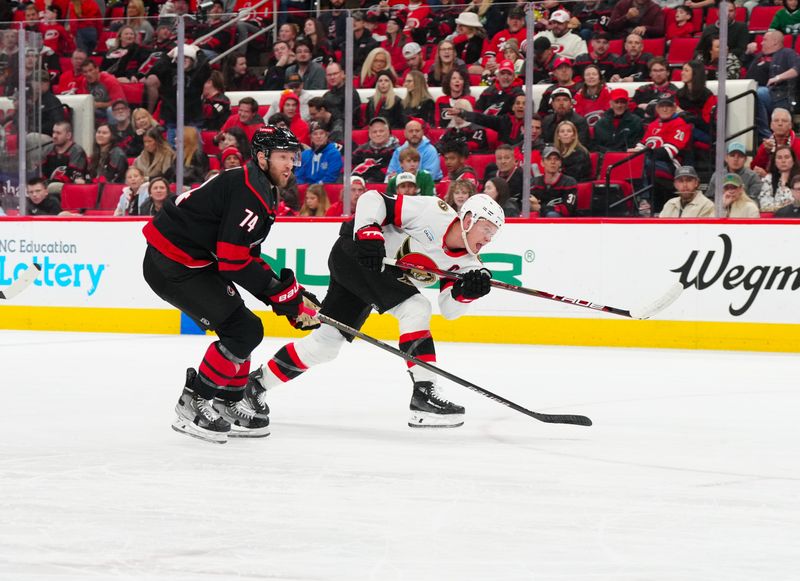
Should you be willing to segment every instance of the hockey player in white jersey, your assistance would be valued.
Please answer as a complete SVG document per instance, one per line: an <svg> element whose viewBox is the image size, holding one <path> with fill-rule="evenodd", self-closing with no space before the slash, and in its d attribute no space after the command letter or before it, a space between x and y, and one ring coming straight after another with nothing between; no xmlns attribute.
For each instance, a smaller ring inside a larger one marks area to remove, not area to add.
<svg viewBox="0 0 800 581"><path fill-rule="evenodd" d="M329 257L330 284L320 310L324 315L359 330L373 309L393 315L399 322L401 350L425 362L434 363L436 359L434 343L430 330L431 304L418 290L436 282L438 277L417 271L405 271L392 267L384 267L383 259L387 256L410 263L442 270L456 270L465 274L461 280L441 279L438 300L441 313L446 319L454 319L466 313L471 302L489 293L491 273L483 267L478 255L503 225L505 218L502 208L487 195L479 194L467 199L459 214L439 198L415 196L390 197L373 190L365 193L358 200L354 220L343 224ZM267 418L269 411L266 401L266 391L299 376L311 367L334 359L343 345L352 339L331 326L323 325L309 335L278 350L269 362L250 374L245 396L260 417ZM408 362L408 370L413 382L409 427L458 427L464 423L464 408L447 400L438 387L435 373Z"/></svg>

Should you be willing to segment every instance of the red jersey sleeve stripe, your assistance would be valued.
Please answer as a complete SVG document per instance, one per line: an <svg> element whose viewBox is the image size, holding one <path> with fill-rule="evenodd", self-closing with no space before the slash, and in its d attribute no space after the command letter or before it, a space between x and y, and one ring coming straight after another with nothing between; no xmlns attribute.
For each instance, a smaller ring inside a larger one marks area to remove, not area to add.
<svg viewBox="0 0 800 581"><path fill-rule="evenodd" d="M169 240L154 226L152 220L143 227L143 233L147 241L151 245L164 255L173 260L188 267L198 268L210 265L213 261L205 260L195 259L175 245Z"/></svg>

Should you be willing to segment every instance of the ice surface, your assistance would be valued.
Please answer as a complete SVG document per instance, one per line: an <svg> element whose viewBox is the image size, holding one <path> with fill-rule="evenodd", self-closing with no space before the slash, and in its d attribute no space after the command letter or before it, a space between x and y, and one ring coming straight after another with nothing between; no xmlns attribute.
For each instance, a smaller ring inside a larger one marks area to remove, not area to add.
<svg viewBox="0 0 800 581"><path fill-rule="evenodd" d="M66 579L187 580L234 579L299 580L524 580L659 581L664 580L785 581L800 579L800 496L798 356L790 355L453 344L438 344L440 366L535 411L588 414L596 424L591 428L543 424L453 384L444 384L451 399L467 406L467 423L456 430L413 430L406 426L410 385L401 360L358 341L336 361L270 393L272 435L265 439L212 445L172 432L170 424L187 365L196 366L211 338L19 332L0 331L4 412L0 454L0 579ZM268 339L255 353L261 363L283 342Z"/></svg>

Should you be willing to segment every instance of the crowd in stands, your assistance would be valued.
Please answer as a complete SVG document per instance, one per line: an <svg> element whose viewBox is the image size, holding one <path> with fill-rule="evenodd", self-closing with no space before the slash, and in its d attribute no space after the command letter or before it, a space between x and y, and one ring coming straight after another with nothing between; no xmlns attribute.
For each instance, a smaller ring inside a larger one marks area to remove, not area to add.
<svg viewBox="0 0 800 581"><path fill-rule="evenodd" d="M373 90L365 100L353 91L352 196L365 189L439 196L456 208L472 193L485 192L499 200L509 216L519 216L526 196L532 211L547 218L591 215L593 197L625 196L648 183L652 189L617 208L627 215L690 215L689 204L700 205L699 216L714 208L688 195L712 196L720 179L726 192L743 192L744 198L726 198L726 216L736 216L740 205L749 218L800 207L795 188L800 150L793 128L800 60L800 0L736 0L608 0L515 2L432 0L326 0L319 13L306 0L281 0L278 15L269 1L234 26L220 27L231 15L256 4L253 0L218 0L199 6L192 0L34 0L0 14L9 24L0 33L0 94L17 100L18 27L40 34L42 46L25 57L30 126L47 137L41 161L28 189L46 184L52 200L30 201L31 212L52 212L66 185L98 184L97 203L106 184L125 184L109 211L121 216L157 212L181 164L187 188L249 159L249 139L263 123L287 126L306 147L293 183L282 192L281 215L341 215L345 110L345 28L348 9L353 16L353 87ZM740 142L727 143L726 167L713 172L717 98L707 85L722 65L729 79L748 78L757 83L756 151L750 153ZM69 94L92 94L95 108L94 143L88 152L74 141L70 110L57 97ZM525 127L526 9L534 14L533 82L546 86L529 127ZM176 158L178 66L185 72L183 159ZM626 179L605 189L603 168L640 151ZM726 2L729 20L727 62L719 64L719 1ZM278 38L260 34L240 51L215 60L231 46L275 20ZM277 91L280 96L268 106L247 95L233 104L227 94L234 91ZM187 24L182 64L177 62L176 31L178 16ZM523 193L523 171L532 168L531 190ZM14 111L4 118L6 133L14 133ZM531 133L532 152L522 152L526 131ZM642 82L634 91L607 84ZM442 96L432 97L430 87L441 89Z"/></svg>

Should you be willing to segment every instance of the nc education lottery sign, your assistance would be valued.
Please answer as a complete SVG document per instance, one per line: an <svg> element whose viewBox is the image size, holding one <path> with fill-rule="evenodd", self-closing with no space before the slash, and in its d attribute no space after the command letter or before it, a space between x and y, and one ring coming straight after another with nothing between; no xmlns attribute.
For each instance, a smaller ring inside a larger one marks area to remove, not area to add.
<svg viewBox="0 0 800 581"><path fill-rule="evenodd" d="M658 316L661 320L723 322L800 323L798 292L800 288L800 228L788 223L677 222L551 222L507 225L481 256L499 281L626 309L649 303L679 280L687 287L679 300ZM147 288L140 271L145 244L141 232L144 220L85 219L0 219L0 288L7 286L33 261L43 266L35 285L14 299L14 306L96 307L126 309L170 309ZM285 266L294 269L300 282L321 296L328 282L327 256L338 233L339 223L281 222L274 227L264 248L266 259L276 271ZM495 289L489 296L474 303L471 314L517 317L608 318L612 315ZM257 311L267 308L250 296L247 303ZM437 290L425 290L434 300Z"/></svg>

